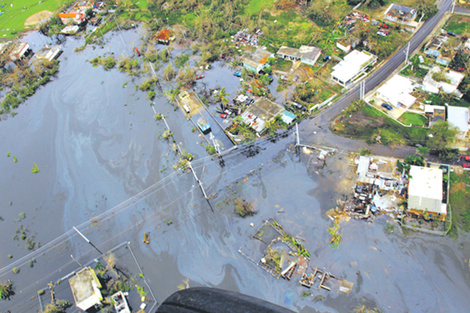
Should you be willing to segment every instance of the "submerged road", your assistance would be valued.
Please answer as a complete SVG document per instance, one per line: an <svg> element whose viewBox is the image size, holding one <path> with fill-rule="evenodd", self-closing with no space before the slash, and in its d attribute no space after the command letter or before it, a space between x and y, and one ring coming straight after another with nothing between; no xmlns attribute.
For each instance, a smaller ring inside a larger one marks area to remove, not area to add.
<svg viewBox="0 0 470 313"><path fill-rule="evenodd" d="M359 87L356 86L346 95L309 121L300 125L300 135L303 142L311 144L334 145L340 149L357 151L361 148L367 147L372 149L374 153L398 157L402 157L415 153L415 148L407 146L399 149L394 149L381 145L368 145L363 141L343 137L333 134L329 129L329 123L333 119L353 101L359 99ZM391 57L388 61L365 80L366 93L371 91L391 75L405 60L406 48L406 44L402 48ZM450 10L452 5L452 0L441 0L438 5L439 10L437 14L425 22L419 30L412 36L410 46L410 54L418 48L441 20L446 12Z"/></svg>

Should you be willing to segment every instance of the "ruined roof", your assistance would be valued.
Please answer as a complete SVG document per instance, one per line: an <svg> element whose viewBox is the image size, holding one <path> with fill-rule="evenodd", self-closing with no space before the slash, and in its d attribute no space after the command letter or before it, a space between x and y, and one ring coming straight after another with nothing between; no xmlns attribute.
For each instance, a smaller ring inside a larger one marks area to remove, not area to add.
<svg viewBox="0 0 470 313"><path fill-rule="evenodd" d="M174 35L174 31L165 29L161 31L160 31L155 38L159 40L166 41L170 40L170 38Z"/></svg>
<svg viewBox="0 0 470 313"><path fill-rule="evenodd" d="M264 97L260 97L251 105L250 105L242 115L243 121L248 125L254 129L259 133L263 131L265 127L266 122L268 122L275 118L276 116L281 114L285 110L282 106Z"/></svg>
<svg viewBox="0 0 470 313"><path fill-rule="evenodd" d="M92 268L86 267L88 268L84 268L78 272L73 277L69 279L69 282L76 305L82 310L86 310L99 303L102 298L101 294L98 288L101 288L101 285Z"/></svg>
<svg viewBox="0 0 470 313"><path fill-rule="evenodd" d="M257 68L260 64L264 64L267 63L269 58L273 57L273 53L263 49L257 48L253 53L252 55L243 59L243 62L248 64L255 68Z"/></svg>

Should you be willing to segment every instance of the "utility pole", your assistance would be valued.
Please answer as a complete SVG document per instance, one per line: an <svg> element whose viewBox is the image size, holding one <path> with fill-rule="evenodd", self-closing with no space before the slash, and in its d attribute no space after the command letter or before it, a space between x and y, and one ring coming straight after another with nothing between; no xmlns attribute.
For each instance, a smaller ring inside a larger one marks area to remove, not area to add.
<svg viewBox="0 0 470 313"><path fill-rule="evenodd" d="M88 243L95 249L101 254L99 255L103 255L103 254L90 240L86 237L74 226L73 225L73 229Z"/></svg>
<svg viewBox="0 0 470 313"><path fill-rule="evenodd" d="M410 40L407 45L406 52L405 51L406 55L405 60L405 65L408 65L409 63L409 59L408 61L409 56L410 44Z"/></svg>
<svg viewBox="0 0 470 313"><path fill-rule="evenodd" d="M359 88L360 90L359 89L360 93L360 99L363 100L365 96L365 80L361 81Z"/></svg>
<svg viewBox="0 0 470 313"><path fill-rule="evenodd" d="M76 263L81 267L83 267L83 265L81 264L76 260L72 254L70 255L72 259L75 263Z"/></svg>

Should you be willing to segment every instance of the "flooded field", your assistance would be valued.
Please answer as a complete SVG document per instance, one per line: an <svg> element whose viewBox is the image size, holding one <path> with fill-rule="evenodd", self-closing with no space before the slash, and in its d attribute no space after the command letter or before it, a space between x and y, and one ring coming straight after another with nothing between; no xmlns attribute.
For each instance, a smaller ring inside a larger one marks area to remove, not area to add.
<svg viewBox="0 0 470 313"><path fill-rule="evenodd" d="M71 228L77 226L103 253L124 242L129 242L159 303L182 285L217 287L241 292L302 312L348 312L361 305L389 312L465 312L469 306L470 279L468 235L458 240L410 233L405 236L397 226L391 235L385 231L387 217L381 217L372 224L354 220L341 225L342 241L337 249L330 248L328 229L332 222L324 215L346 191L344 180L351 174L347 172L348 154L342 151L327 159L326 168L315 168L316 155L295 154L293 147L295 138L292 132L274 142L262 138L254 146L242 146L225 156L222 165L219 159L207 156L202 138L191 130L194 126L162 96L154 100L156 111L165 115L177 142L196 157L192 164L210 199L204 198L192 174L187 171L175 171L172 167L178 160L169 143L160 136L166 129L162 121L155 121L153 111L145 94L135 89L133 79L115 69L108 72L85 61L109 51L115 51L116 57L128 54L127 47L138 45L141 30L129 30L119 35L111 34L103 48L90 46L78 54L72 51L83 44L83 39L67 38L58 76L19 108L17 116L0 122L0 171L3 181L0 191L0 244L0 281L13 280L15 295L9 300L0 302L0 312L39 312L37 291L60 279L83 264L93 261L100 254ZM250 249L251 237L262 222L273 217L292 235L305 240L304 245L311 254L311 263L353 283L355 289L347 295L305 289L298 284L276 279L249 261L237 251L243 247ZM208 88L225 87L233 94L238 83L227 66L217 64L205 74ZM233 200L238 198L252 202L257 214L242 219L236 212ZM45 38L33 33L30 39L41 44ZM40 173L31 174L32 163L37 163ZM144 232L149 235L149 244L142 243ZM19 268L19 273L13 274L13 267Z"/></svg>

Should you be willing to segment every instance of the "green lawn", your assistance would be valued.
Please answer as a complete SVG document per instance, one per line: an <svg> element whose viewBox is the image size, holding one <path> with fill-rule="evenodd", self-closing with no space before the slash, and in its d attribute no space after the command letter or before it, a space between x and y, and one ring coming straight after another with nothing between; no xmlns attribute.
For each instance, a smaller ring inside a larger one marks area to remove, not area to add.
<svg viewBox="0 0 470 313"><path fill-rule="evenodd" d="M470 26L468 17L464 17L457 15L449 19L449 20L444 28L446 31L453 32L457 34L461 34L470 32Z"/></svg>
<svg viewBox="0 0 470 313"><path fill-rule="evenodd" d="M246 6L245 10L245 14L250 16L254 14L258 14L260 12L265 9L268 9L272 7L273 1L271 0L251 0L249 4Z"/></svg>
<svg viewBox="0 0 470 313"><path fill-rule="evenodd" d="M277 70L285 72L288 72L292 67L293 63L292 61L280 58L277 58L274 62L272 66L273 70Z"/></svg>
<svg viewBox="0 0 470 313"><path fill-rule="evenodd" d="M463 173L464 174L459 175L454 172L451 172L450 179L450 188L451 188L449 200L451 205L452 211L452 220L453 222L452 227L457 227L466 232L470 231L470 207L467 205L470 201L470 188L466 186L470 185L470 177L467 171Z"/></svg>
<svg viewBox="0 0 470 313"><path fill-rule="evenodd" d="M415 113L405 112L398 120L406 125L421 126L427 125L428 119L424 116L420 114Z"/></svg>
<svg viewBox="0 0 470 313"><path fill-rule="evenodd" d="M44 10L53 11L57 10L59 7L65 3L70 2L70 0L45 0L41 1L37 0L2 0L0 2L3 7L0 6L0 10L3 14L0 15L0 38L13 38L17 33L26 29L24 23L28 17L36 13ZM13 7L10 5L13 4Z"/></svg>

